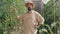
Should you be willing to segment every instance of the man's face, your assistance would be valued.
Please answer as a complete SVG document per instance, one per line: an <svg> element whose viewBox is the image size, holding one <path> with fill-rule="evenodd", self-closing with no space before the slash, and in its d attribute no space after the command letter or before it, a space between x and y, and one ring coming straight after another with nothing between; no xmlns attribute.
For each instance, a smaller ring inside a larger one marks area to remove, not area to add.
<svg viewBox="0 0 60 34"><path fill-rule="evenodd" d="M30 12L32 9L32 5L30 4L28 4L27 7Z"/></svg>

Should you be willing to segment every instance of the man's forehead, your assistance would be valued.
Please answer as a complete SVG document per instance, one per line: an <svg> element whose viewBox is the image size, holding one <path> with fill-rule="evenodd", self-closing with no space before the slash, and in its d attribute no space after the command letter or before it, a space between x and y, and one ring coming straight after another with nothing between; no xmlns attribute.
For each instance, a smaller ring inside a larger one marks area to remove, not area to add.
<svg viewBox="0 0 60 34"><path fill-rule="evenodd" d="M31 5L29 2L27 5Z"/></svg>

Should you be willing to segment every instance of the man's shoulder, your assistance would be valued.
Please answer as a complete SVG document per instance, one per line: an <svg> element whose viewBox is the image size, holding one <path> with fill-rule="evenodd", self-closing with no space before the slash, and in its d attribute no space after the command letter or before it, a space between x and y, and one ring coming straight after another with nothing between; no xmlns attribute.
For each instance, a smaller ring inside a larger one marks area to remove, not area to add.
<svg viewBox="0 0 60 34"><path fill-rule="evenodd" d="M34 13L37 14L41 14L38 12L33 10Z"/></svg>

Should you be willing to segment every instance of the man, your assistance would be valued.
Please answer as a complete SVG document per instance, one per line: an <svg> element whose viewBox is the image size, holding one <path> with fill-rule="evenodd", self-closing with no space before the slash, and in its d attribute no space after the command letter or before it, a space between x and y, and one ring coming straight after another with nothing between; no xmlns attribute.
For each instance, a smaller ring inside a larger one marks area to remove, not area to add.
<svg viewBox="0 0 60 34"><path fill-rule="evenodd" d="M26 8L28 9L28 12L21 16L17 16L17 19L21 19L19 20L22 21L24 26L22 27L24 27L23 32L23 34L37 34L37 27L38 29L40 25L41 26L43 23L44 25L44 18L37 12L33 10L32 10L35 6L32 1L28 1L26 4Z"/></svg>

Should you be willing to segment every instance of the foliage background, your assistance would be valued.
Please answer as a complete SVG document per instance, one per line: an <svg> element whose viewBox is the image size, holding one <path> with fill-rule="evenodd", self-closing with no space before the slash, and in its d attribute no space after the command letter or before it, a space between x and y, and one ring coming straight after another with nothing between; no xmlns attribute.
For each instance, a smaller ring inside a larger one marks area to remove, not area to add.
<svg viewBox="0 0 60 34"><path fill-rule="evenodd" d="M18 32L18 34L22 32L19 32L23 29L19 28L21 27L22 23L18 21L17 20L14 13L14 12L16 8L16 13L17 15L21 15L25 13L26 13L27 10L25 6L23 5L25 4L23 0L0 0L0 34L12 34L14 31L14 34L17 34ZM45 24L41 26L38 30L37 34L59 34L60 30L60 26L59 28L60 24L60 3L59 5L60 1L58 0L51 0L47 3L49 4L44 5L44 12ZM18 30L19 30L20 31L18 31Z"/></svg>
<svg viewBox="0 0 60 34"><path fill-rule="evenodd" d="M40 27L39 32L41 32L37 34L42 34L40 33L45 34L60 34L59 31L60 33L60 26L59 28L60 24L60 6L59 8L60 4L59 5L60 1L58 0L51 0L45 5L44 6L44 15L45 21L45 25L42 26L44 27ZM42 29L42 30L41 31L41 29Z"/></svg>
<svg viewBox="0 0 60 34"><path fill-rule="evenodd" d="M8 32L13 31L15 30L13 29L17 29L21 24L19 24L19 23L16 19L16 17L14 13L15 9L16 9L17 16L18 15L20 15L25 13L26 11L26 9L24 5L24 1L22 0L0 0L0 34L11 34Z"/></svg>

